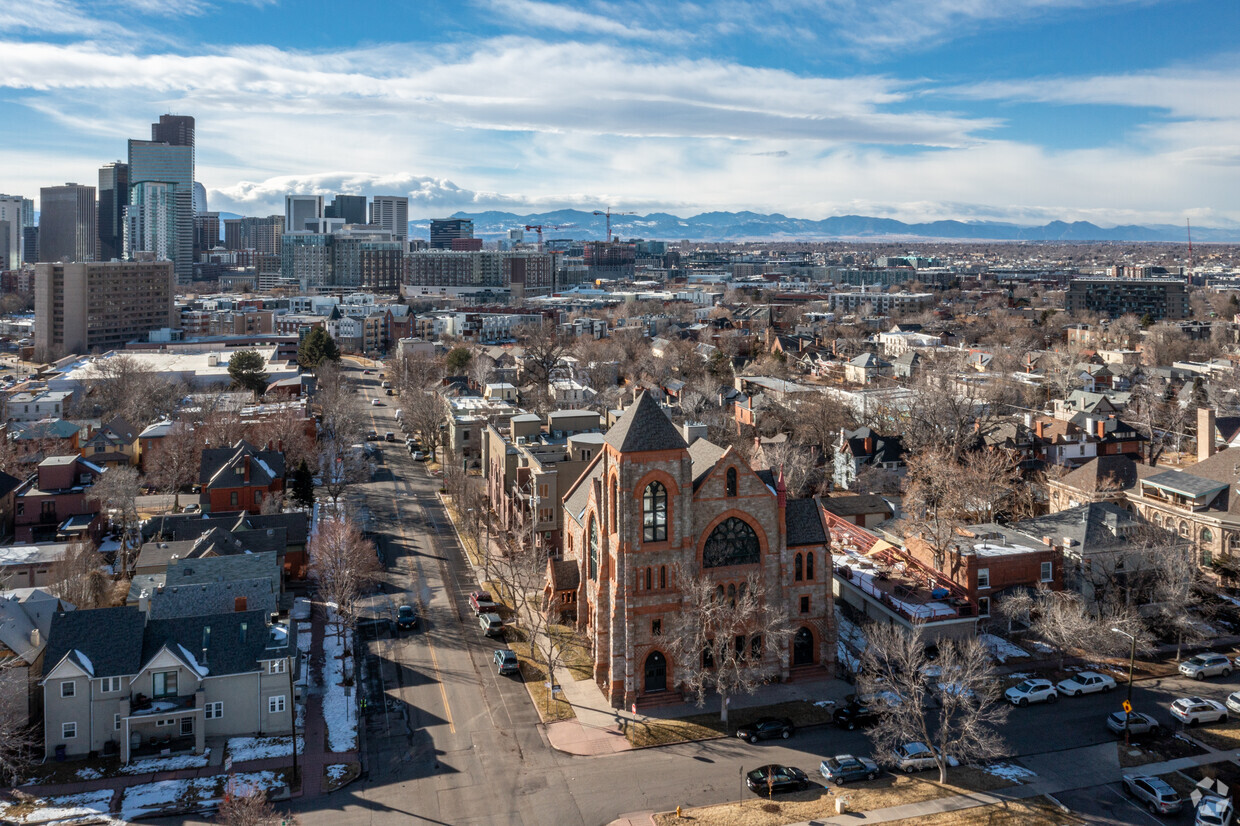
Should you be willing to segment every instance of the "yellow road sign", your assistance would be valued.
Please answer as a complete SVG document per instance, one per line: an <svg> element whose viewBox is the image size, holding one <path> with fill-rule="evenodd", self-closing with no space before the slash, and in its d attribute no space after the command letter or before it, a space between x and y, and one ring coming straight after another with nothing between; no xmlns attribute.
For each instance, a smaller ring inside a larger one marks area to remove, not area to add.
<svg viewBox="0 0 1240 826"><path fill-rule="evenodd" d="M1132 706L1129 701L1125 700L1122 704L1123 710L1127 713L1132 713Z"/></svg>

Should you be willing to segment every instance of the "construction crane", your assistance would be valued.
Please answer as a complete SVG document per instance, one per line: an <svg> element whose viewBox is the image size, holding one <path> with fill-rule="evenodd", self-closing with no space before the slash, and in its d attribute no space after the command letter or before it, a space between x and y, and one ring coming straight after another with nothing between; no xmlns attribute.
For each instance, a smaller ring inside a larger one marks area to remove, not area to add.
<svg viewBox="0 0 1240 826"><path fill-rule="evenodd" d="M556 230L572 228L577 225L571 223L562 225L526 225L522 228L527 231L536 231L538 240L538 248L540 252L543 248L543 233L544 229Z"/></svg>
<svg viewBox="0 0 1240 826"><path fill-rule="evenodd" d="M610 207L606 207L606 211L600 211L596 210L592 214L596 216L606 216L606 233L604 241L611 242L612 238L610 224L612 215L635 215L638 213L632 212L613 212Z"/></svg>

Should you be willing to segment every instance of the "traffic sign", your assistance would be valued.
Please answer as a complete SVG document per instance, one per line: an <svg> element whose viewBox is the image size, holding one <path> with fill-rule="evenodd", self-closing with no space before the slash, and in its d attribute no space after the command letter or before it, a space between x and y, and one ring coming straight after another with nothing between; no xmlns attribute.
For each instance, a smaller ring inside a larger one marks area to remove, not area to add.
<svg viewBox="0 0 1240 826"><path fill-rule="evenodd" d="M1127 713L1131 713L1133 708L1131 704L1127 699L1122 704L1123 710Z"/></svg>

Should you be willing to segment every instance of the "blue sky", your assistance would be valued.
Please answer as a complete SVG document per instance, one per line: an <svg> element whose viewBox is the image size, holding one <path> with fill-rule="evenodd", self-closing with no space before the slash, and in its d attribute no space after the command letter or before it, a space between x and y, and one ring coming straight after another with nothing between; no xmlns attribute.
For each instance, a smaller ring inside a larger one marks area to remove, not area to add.
<svg viewBox="0 0 1240 826"><path fill-rule="evenodd" d="M26 0L0 9L0 191L35 196L40 185L93 181L99 164L124 157L126 137L145 137L160 113L193 114L198 120L198 179L208 187L211 209L257 215L281 211L285 192L409 193L412 217L491 209L535 211L574 206L677 213L746 209L813 218L854 212L905 219L996 219L1038 224L1052 219L1238 226L1240 217L1240 7L1234 0L722 0L711 2L500 0L377 0L357 4L312 0Z"/></svg>

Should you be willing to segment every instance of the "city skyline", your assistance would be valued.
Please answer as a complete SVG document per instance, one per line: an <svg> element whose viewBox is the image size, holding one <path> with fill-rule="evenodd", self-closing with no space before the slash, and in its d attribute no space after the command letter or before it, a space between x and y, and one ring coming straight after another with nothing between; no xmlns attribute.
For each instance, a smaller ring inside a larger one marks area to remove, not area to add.
<svg viewBox="0 0 1240 826"><path fill-rule="evenodd" d="M517 212L600 207L688 215L711 210L778 212L812 219L853 213L917 221L951 218L1040 223L1050 220L1240 226L1239 71L1229 36L1240 23L1240 7L1214 2L1042 0L1021 3L809 2L628 5L491 0L464 3L375 4L344 20L315 13L316 4L194 1L171 10L140 0L118 4L39 1L0 16L0 134L10 163L0 177L0 190L35 197L41 186L91 178L102 164L123 158L125 142L166 111L197 118L197 178L208 188L211 210L252 215L279 214L286 193L409 194L411 217L495 209Z"/></svg>

